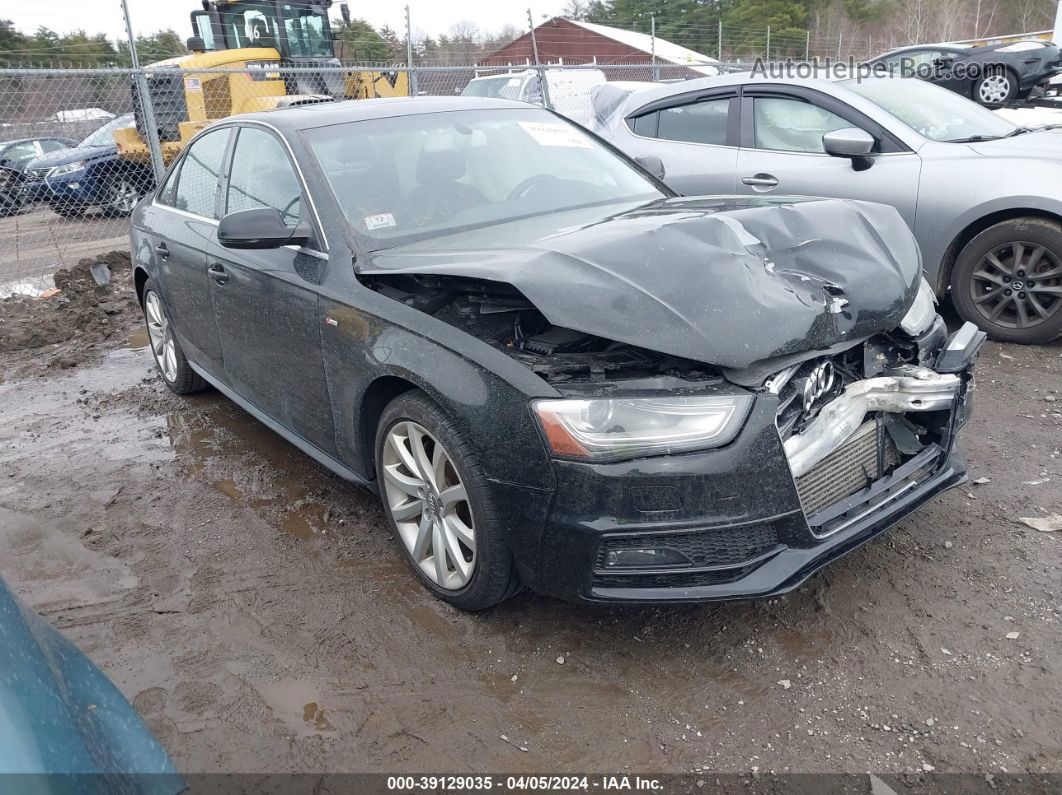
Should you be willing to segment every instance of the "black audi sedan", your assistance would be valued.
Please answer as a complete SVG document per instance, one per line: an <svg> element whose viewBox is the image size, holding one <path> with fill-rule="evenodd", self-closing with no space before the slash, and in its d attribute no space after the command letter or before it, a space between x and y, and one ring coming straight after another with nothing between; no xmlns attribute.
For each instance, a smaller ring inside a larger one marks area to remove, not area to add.
<svg viewBox="0 0 1062 795"><path fill-rule="evenodd" d="M985 336L969 323L949 336L921 276L917 245L895 209L865 202L805 198L677 197L644 167L560 116L524 103L478 98L415 98L323 104L234 117L199 133L132 217L135 279L159 371L178 395L212 385L332 471L380 495L390 527L416 575L433 594L465 610L489 608L523 587L581 601L689 601L762 596L791 590L825 564L873 537L966 475L955 437L969 414L973 363Z"/></svg>

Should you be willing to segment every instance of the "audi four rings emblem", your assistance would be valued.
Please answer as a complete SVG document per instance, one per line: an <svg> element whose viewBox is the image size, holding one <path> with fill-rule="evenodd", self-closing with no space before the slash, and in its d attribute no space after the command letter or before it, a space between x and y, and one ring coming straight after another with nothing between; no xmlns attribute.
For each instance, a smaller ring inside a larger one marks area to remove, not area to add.
<svg viewBox="0 0 1062 795"><path fill-rule="evenodd" d="M815 366L805 381L803 387L803 407L805 411L810 410L814 404L828 393L834 384L835 374L832 362L826 361Z"/></svg>

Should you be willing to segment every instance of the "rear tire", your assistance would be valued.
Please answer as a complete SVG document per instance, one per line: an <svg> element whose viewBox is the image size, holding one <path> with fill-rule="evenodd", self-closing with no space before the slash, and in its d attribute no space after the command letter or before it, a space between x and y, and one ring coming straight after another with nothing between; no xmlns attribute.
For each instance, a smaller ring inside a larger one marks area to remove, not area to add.
<svg viewBox="0 0 1062 795"><path fill-rule="evenodd" d="M1017 76L1007 68L1002 66L986 68L985 73L975 82L973 95L973 99L980 104L989 108L1001 108L1014 101L1018 94L1020 86Z"/></svg>
<svg viewBox="0 0 1062 795"><path fill-rule="evenodd" d="M203 390L208 385L190 366L170 325L168 310L150 278L144 284L142 290L142 305L152 353L163 381L172 392L180 396Z"/></svg>
<svg viewBox="0 0 1062 795"><path fill-rule="evenodd" d="M112 177L106 186L106 198L102 206L104 215L109 218L120 218L129 217L141 199L141 186L144 181L134 174L121 174Z"/></svg>
<svg viewBox="0 0 1062 795"><path fill-rule="evenodd" d="M424 393L414 390L399 395L384 410L377 428L375 462L384 512L405 557L424 586L437 597L464 611L485 610L513 596L521 586L505 536L506 530L487 479L476 454L451 418Z"/></svg>
<svg viewBox="0 0 1062 795"><path fill-rule="evenodd" d="M1062 227L1056 222L1038 218L1018 218L996 224L973 238L959 253L952 275L952 298L960 316L978 325L994 340L1025 344L1045 344L1062 334Z"/></svg>

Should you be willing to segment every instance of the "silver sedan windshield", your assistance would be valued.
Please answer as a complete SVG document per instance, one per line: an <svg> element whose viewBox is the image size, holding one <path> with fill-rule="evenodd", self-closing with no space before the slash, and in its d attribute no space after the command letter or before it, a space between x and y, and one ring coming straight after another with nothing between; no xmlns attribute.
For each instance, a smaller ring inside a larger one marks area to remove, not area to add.
<svg viewBox="0 0 1062 795"><path fill-rule="evenodd" d="M306 130L305 135L350 224L377 247L393 246L405 237L505 221L583 206L659 198L663 195L649 179L580 128L545 111L528 108L419 114L349 123Z"/></svg>
<svg viewBox="0 0 1062 795"><path fill-rule="evenodd" d="M841 83L847 88L873 102L930 140L941 142L966 142L997 139L1014 133L1016 126L972 101L945 89L913 78L873 78L859 80L849 79Z"/></svg>

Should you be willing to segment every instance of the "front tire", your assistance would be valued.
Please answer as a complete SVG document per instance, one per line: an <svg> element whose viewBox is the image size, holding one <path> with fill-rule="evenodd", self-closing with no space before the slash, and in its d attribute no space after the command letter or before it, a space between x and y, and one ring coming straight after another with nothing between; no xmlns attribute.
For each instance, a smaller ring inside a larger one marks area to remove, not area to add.
<svg viewBox="0 0 1062 795"><path fill-rule="evenodd" d="M991 108L998 108L1003 107L1013 101L1017 97L1020 86L1016 75L1005 67L997 66L986 69L984 74L975 82L973 100L986 107Z"/></svg>
<svg viewBox="0 0 1062 795"><path fill-rule="evenodd" d="M1037 218L1019 218L996 224L973 238L961 251L952 274L952 297L958 313L984 330L995 340L1026 344L1041 344L1049 342L1062 334L1062 227L1055 222Z"/></svg>
<svg viewBox="0 0 1062 795"><path fill-rule="evenodd" d="M137 179L134 175L116 175L107 183L105 198L102 207L105 216L111 218L120 218L129 217L141 199L141 188L142 180Z"/></svg>
<svg viewBox="0 0 1062 795"><path fill-rule="evenodd" d="M177 395L191 394L203 389L208 385L190 366L173 331L165 305L150 279L144 283L142 305L152 353L159 371L168 388Z"/></svg>
<svg viewBox="0 0 1062 795"><path fill-rule="evenodd" d="M421 582L437 597L462 610L477 611L492 607L513 595L521 586L489 484L474 450L466 443L454 422L433 400L417 390L401 394L384 409L376 434L376 469L385 514L398 542Z"/></svg>

